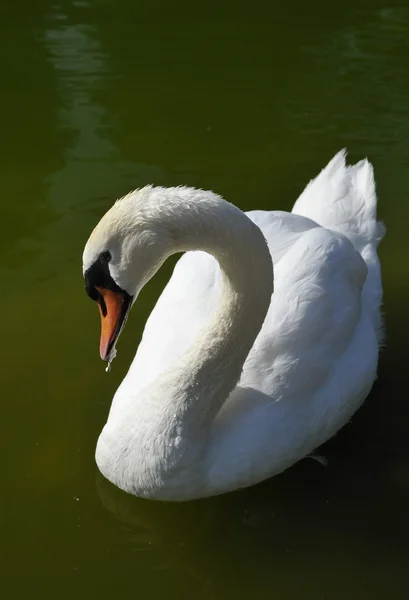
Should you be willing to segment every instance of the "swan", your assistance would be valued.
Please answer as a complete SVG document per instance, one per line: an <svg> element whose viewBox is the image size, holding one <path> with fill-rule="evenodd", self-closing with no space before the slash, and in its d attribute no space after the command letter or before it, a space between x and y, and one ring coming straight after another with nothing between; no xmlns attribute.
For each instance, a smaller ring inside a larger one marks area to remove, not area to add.
<svg viewBox="0 0 409 600"><path fill-rule="evenodd" d="M311 181L296 202L291 213L279 211L253 211L244 213L215 193L187 187L143 187L116 201L92 232L83 252L83 272L87 294L98 303L101 316L100 356L109 366L116 353L115 346L137 295L171 254L183 252L169 281L149 317L135 357L112 402L108 419L97 441L96 462L102 474L122 490L140 497L171 501L182 501L215 495L249 486L284 471L334 435L351 417L368 394L375 379L382 332L380 310L382 287L377 247L384 234L384 225L376 220L376 192L372 166L366 159L347 167L344 149Z"/></svg>

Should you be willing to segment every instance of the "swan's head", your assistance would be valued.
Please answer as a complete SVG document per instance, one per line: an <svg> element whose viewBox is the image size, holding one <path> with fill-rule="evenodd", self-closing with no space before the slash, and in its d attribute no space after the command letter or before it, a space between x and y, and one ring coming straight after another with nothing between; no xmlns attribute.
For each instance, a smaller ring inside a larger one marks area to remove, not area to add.
<svg viewBox="0 0 409 600"><path fill-rule="evenodd" d="M155 273L170 253L170 238L167 229L152 209L152 188L146 188L130 194L117 202L102 218L92 233L85 247L83 255L83 271L86 291L91 298L97 302L101 317L100 357L110 363L116 354L115 345L125 324L129 311L139 292Z"/></svg>

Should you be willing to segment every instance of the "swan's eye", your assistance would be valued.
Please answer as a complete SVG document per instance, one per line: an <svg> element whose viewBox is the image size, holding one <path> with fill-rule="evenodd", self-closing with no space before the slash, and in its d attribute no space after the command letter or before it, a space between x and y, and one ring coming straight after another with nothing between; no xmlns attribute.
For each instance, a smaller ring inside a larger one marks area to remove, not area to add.
<svg viewBox="0 0 409 600"><path fill-rule="evenodd" d="M105 251L100 254L99 259L102 263L106 263L110 261L112 257L110 252L109 251Z"/></svg>

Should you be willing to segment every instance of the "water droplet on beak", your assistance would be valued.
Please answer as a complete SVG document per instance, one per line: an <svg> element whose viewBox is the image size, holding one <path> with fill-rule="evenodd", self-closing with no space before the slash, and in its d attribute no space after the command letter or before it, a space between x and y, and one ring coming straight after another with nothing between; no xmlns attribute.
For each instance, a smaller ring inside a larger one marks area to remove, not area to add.
<svg viewBox="0 0 409 600"><path fill-rule="evenodd" d="M108 373L111 371L111 361L108 361L105 371Z"/></svg>

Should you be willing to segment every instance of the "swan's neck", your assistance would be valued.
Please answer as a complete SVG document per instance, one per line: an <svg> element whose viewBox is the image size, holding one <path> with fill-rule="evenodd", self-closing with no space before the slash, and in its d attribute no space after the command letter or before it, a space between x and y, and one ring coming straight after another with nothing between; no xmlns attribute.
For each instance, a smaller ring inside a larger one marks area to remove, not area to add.
<svg viewBox="0 0 409 600"><path fill-rule="evenodd" d="M183 415L186 426L189 422L188 416L191 412L195 428L210 422L239 380L244 362L264 321L271 299L273 288L273 268L267 244L259 228L238 209L215 195L203 192L203 196L194 205L187 208L185 202L178 212L179 218L172 226L172 235L177 241L176 251L201 250L213 255L220 265L222 282L219 303L209 322L200 332L185 354L154 385L152 391L159 402L162 395L157 388L171 392L173 414L177 406Z"/></svg>
<svg viewBox="0 0 409 600"><path fill-rule="evenodd" d="M267 244L259 228L238 209L217 196L207 192L195 192L199 195L191 203L180 197L181 189L176 189L171 200L165 198L162 204L164 212L171 210L165 219L173 245L172 252L201 250L213 255L220 265L222 283L218 306L185 353L172 364L158 379L131 399L134 430L138 432L133 441L143 451L165 455L171 447L172 461L185 460L192 466L204 449L209 429L215 416L239 380L244 362L264 321L271 299L273 288L273 268ZM179 450L175 455L175 444Z"/></svg>

